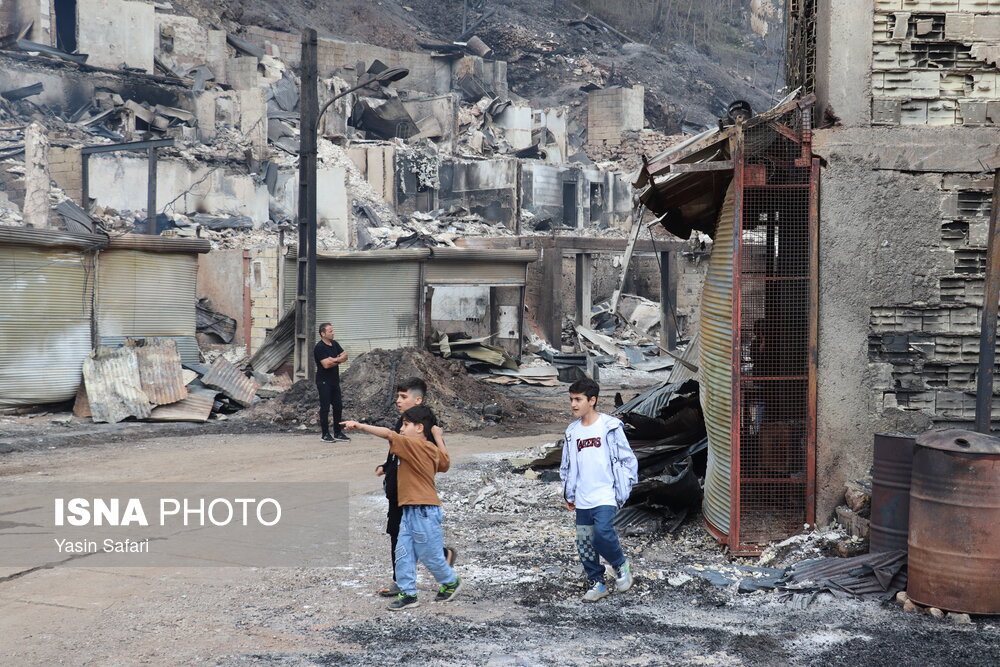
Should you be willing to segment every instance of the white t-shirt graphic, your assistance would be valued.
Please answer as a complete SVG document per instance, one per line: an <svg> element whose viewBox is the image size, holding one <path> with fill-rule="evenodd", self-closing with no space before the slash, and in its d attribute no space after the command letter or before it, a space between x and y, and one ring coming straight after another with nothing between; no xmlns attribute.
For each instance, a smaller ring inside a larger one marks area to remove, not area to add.
<svg viewBox="0 0 1000 667"><path fill-rule="evenodd" d="M577 480L575 506L579 509L591 509L601 506L617 506L614 490L614 483L610 457L605 440L606 432L605 419L603 415L590 426L579 425L574 432L575 442L567 444L577 448Z"/></svg>

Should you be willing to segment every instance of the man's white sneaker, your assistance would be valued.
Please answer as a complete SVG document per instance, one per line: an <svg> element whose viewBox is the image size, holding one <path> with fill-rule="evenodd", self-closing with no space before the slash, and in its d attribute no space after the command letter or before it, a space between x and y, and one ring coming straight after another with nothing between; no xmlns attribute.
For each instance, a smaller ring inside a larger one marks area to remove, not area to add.
<svg viewBox="0 0 1000 667"><path fill-rule="evenodd" d="M634 582L629 562L626 561L621 567L616 570L616 586L615 590L620 593L628 591L632 586Z"/></svg>
<svg viewBox="0 0 1000 667"><path fill-rule="evenodd" d="M582 598L584 602L595 602L609 595L610 591L604 583L596 582L585 594Z"/></svg>

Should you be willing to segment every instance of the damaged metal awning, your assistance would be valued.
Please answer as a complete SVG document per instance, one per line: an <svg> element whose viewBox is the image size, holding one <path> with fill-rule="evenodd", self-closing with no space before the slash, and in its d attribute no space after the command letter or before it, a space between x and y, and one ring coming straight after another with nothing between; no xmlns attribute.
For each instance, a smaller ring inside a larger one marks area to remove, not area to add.
<svg viewBox="0 0 1000 667"><path fill-rule="evenodd" d="M639 198L645 206L659 217L658 221L670 232L683 239L689 238L692 230L703 231L714 238L716 225L727 189L733 178L733 141L738 137L742 138L748 128L771 122L794 109L812 103L812 97L797 100L794 92L773 108L737 126L710 129L683 142L644 162L633 187L643 190Z"/></svg>

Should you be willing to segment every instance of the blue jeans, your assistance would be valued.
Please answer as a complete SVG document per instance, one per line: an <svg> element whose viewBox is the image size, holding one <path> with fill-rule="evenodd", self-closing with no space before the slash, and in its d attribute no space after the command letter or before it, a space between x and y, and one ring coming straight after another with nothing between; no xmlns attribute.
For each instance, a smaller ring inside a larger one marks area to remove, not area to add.
<svg viewBox="0 0 1000 667"><path fill-rule="evenodd" d="M453 584L457 577L453 569L447 563L444 556L442 524L442 511L439 506L421 505L407 505L402 507L402 517L395 554L396 583L403 592L409 595L416 595L416 567L418 561L424 564L439 584Z"/></svg>
<svg viewBox="0 0 1000 667"><path fill-rule="evenodd" d="M601 556L616 569L622 566L626 560L620 545L618 537L612 523L617 510L614 506L600 506L590 509L576 509L576 517L577 545L587 578L593 582L603 582L605 569L600 562Z"/></svg>

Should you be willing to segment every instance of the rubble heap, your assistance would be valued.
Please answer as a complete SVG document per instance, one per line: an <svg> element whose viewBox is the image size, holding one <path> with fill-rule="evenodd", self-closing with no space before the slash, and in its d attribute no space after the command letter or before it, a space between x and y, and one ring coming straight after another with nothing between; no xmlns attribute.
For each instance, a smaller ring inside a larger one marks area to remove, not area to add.
<svg viewBox="0 0 1000 667"><path fill-rule="evenodd" d="M395 350L375 350L355 358L341 379L345 418L387 427L393 427L398 416L395 404L395 386L399 380L411 376L421 377L428 385L427 405L433 409L443 427L448 430L477 430L489 424L509 422L528 423L546 420L545 414L521 401L508 396L493 386L471 377L460 362L441 358L422 350L408 348ZM276 424L311 424L317 420L319 404L314 384L306 379L295 384L279 398L256 406L245 413L248 419Z"/></svg>

